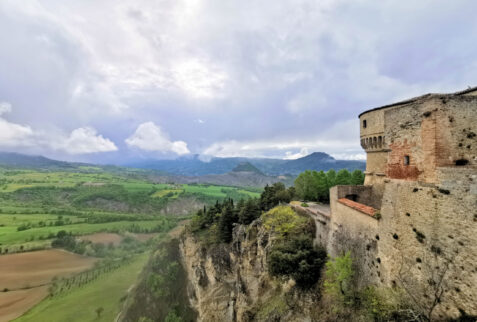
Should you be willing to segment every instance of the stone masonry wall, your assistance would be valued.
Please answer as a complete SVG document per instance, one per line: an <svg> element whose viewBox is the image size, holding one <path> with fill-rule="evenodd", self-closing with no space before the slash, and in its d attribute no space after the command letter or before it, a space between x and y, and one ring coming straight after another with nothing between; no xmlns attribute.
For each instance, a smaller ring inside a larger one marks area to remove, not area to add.
<svg viewBox="0 0 477 322"><path fill-rule="evenodd" d="M331 227L328 249L332 256L338 255L351 249L358 276L357 285L372 284L403 289L423 312L437 321L464 315L477 316L477 202L477 95L443 95L431 94L397 105L365 113L360 116L362 145L367 149L366 189L335 187L330 190L331 210ZM373 218L353 208L353 204L342 203L338 200L352 190L360 195L354 200L380 209L380 220ZM382 126L386 144L381 151L374 151L362 139L380 132ZM385 175L375 175L383 169L384 164ZM365 118L367 122L366 130L361 123ZM409 156L409 164L405 164L405 156Z"/></svg>
<svg viewBox="0 0 477 322"><path fill-rule="evenodd" d="M378 243L378 255L381 260L380 269L382 283L388 286L400 286L410 294L424 311L429 312L433 309L434 300L438 302L433 312L434 318L439 319L446 317L457 318L462 310L470 315L477 316L477 265L474 260L477 256L477 189L476 185L477 175L473 169L451 170L445 169L440 172L444 184L436 185L424 185L409 181L393 180L386 185L381 211L381 219L378 224L380 239Z"/></svg>
<svg viewBox="0 0 477 322"><path fill-rule="evenodd" d="M345 205L338 201L338 191L344 186L336 186L330 189L331 211L332 212L330 234L327 249L331 256L339 256L347 251L351 251L354 261L353 266L355 273L355 283L357 287L364 287L369 284L376 284L380 282L377 258L377 250L378 220L370 216Z"/></svg>

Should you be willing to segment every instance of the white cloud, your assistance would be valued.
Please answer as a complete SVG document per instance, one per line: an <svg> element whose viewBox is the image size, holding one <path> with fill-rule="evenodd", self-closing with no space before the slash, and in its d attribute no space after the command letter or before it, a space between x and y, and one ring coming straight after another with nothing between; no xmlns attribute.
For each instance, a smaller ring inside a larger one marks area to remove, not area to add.
<svg viewBox="0 0 477 322"><path fill-rule="evenodd" d="M344 151L349 151L349 153L358 153L360 150L354 149L353 145L346 141L321 139L318 138L314 140L268 140L246 141L236 141L234 140L214 143L204 150L202 154L210 156L223 157L270 157L288 159L295 159L306 155L312 152L324 152L332 154Z"/></svg>
<svg viewBox="0 0 477 322"><path fill-rule="evenodd" d="M223 96L222 91L224 89L227 78L226 74L222 71L215 67L195 59L191 59L177 64L172 69L176 85L187 94L194 98L205 98L209 99L221 97Z"/></svg>
<svg viewBox="0 0 477 322"><path fill-rule="evenodd" d="M239 141L237 140L230 140L213 143L201 153L207 156L228 157L270 157L286 159L294 159L302 157L314 152L324 152L337 157L337 159L356 159L361 160L365 155L359 144L359 123L357 119L347 120L336 123L325 131L321 133L317 133L306 138L300 138L280 137L264 139Z"/></svg>
<svg viewBox="0 0 477 322"><path fill-rule="evenodd" d="M33 131L29 126L12 123L1 117L0 118L0 146L6 147L27 146L32 145ZM4 115L3 114L11 112L12 108L11 104L7 102L0 102L0 116Z"/></svg>
<svg viewBox="0 0 477 322"><path fill-rule="evenodd" d="M190 153L186 142L182 141L171 141L166 133L163 132L159 126L152 122L147 122L139 125L134 134L129 137L125 141L128 145L132 147L136 147L148 151L155 151L167 153L172 152L179 155L182 155Z"/></svg>
<svg viewBox="0 0 477 322"><path fill-rule="evenodd" d="M70 136L62 140L56 144L56 148L64 151L70 154L85 154L102 152L106 152L117 151L118 149L114 143L110 139L105 138L101 135L98 135L96 130L90 127L84 127L75 129L71 132Z"/></svg>
<svg viewBox="0 0 477 322"><path fill-rule="evenodd" d="M7 113L11 112L12 106L10 103L6 102L0 102L0 116L6 113Z"/></svg>
<svg viewBox="0 0 477 322"><path fill-rule="evenodd" d="M287 151L285 154L285 155L284 159L288 160L297 159L305 156L309 154L310 154L308 148L302 148L298 153L294 153L291 151Z"/></svg>
<svg viewBox="0 0 477 322"><path fill-rule="evenodd" d="M32 129L28 126L18 124L9 122L1 118L0 119L0 146L6 146L10 147L21 146L28 146L32 145L32 140L33 133Z"/></svg>
<svg viewBox="0 0 477 322"><path fill-rule="evenodd" d="M23 125L10 122L4 118L0 117L0 147L29 148L48 150L57 150L66 152L70 154L86 154L91 153L116 151L117 147L112 141L98 134L96 130L90 127L84 127L78 128L72 131L69 136L65 136L64 133L60 133L47 132L39 130L34 130L28 125ZM0 101L0 115L12 111L12 104Z"/></svg>

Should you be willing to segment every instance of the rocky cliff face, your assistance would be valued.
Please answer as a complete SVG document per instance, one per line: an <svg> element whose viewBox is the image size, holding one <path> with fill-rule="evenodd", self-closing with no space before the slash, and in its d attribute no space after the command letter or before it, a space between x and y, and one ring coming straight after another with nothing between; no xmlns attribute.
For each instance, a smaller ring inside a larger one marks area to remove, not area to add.
<svg viewBox="0 0 477 322"><path fill-rule="evenodd" d="M311 291L307 292L299 291L291 280L285 281L272 278L267 272L267 254L275 238L261 225L260 219L247 226L239 225L234 228L233 235L233 242L229 245L217 245L206 247L199 242L194 236L187 235L182 238L180 245L182 259L189 279L189 297L192 305L199 314L199 321L313 321L314 312L318 298L318 292Z"/></svg>

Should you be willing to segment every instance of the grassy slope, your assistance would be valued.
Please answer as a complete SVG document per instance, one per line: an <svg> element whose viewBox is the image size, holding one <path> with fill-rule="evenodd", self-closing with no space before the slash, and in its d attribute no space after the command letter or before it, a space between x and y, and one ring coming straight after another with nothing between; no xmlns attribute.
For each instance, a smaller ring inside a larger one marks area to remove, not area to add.
<svg viewBox="0 0 477 322"><path fill-rule="evenodd" d="M36 240L41 236L47 236L51 233L55 234L59 231L63 230L77 234L83 235L84 234L89 234L101 231L121 230L133 225L131 224L137 225L143 228L151 228L156 226L162 222L162 220L152 220L150 221L122 221L112 222L93 224L83 223L60 226L42 227L33 228L23 231L17 231L15 226L4 227L0 227L0 242L4 247L7 245L23 243L28 241L30 237L35 237Z"/></svg>
<svg viewBox="0 0 477 322"><path fill-rule="evenodd" d="M51 321L67 321L71 322L78 321L93 321L97 322L102 321L113 321L121 309L121 303L120 299L125 295L130 287L136 280L138 276L148 259L148 254L141 254L130 264L124 266L110 273L103 275L95 281L85 285L63 295L57 296L51 299L46 299L23 316L14 321L21 322L32 321L36 322ZM99 319L94 310L99 307L103 307L104 311Z"/></svg>

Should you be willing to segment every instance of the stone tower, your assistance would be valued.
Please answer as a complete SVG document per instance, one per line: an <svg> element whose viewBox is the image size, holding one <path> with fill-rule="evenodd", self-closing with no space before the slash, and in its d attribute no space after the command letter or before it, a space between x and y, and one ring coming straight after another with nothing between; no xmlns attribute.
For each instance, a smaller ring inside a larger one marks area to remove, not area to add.
<svg viewBox="0 0 477 322"><path fill-rule="evenodd" d="M477 227L477 88L470 88L460 92L449 94L428 94L401 102L372 109L360 114L360 142L367 155L365 182L363 186L336 186L330 191L331 221L327 248L334 256L346 250L353 250L358 279L357 283L362 286L370 284L401 289L406 292L423 311L428 312L436 319L456 318L464 314L477 316Z"/></svg>

